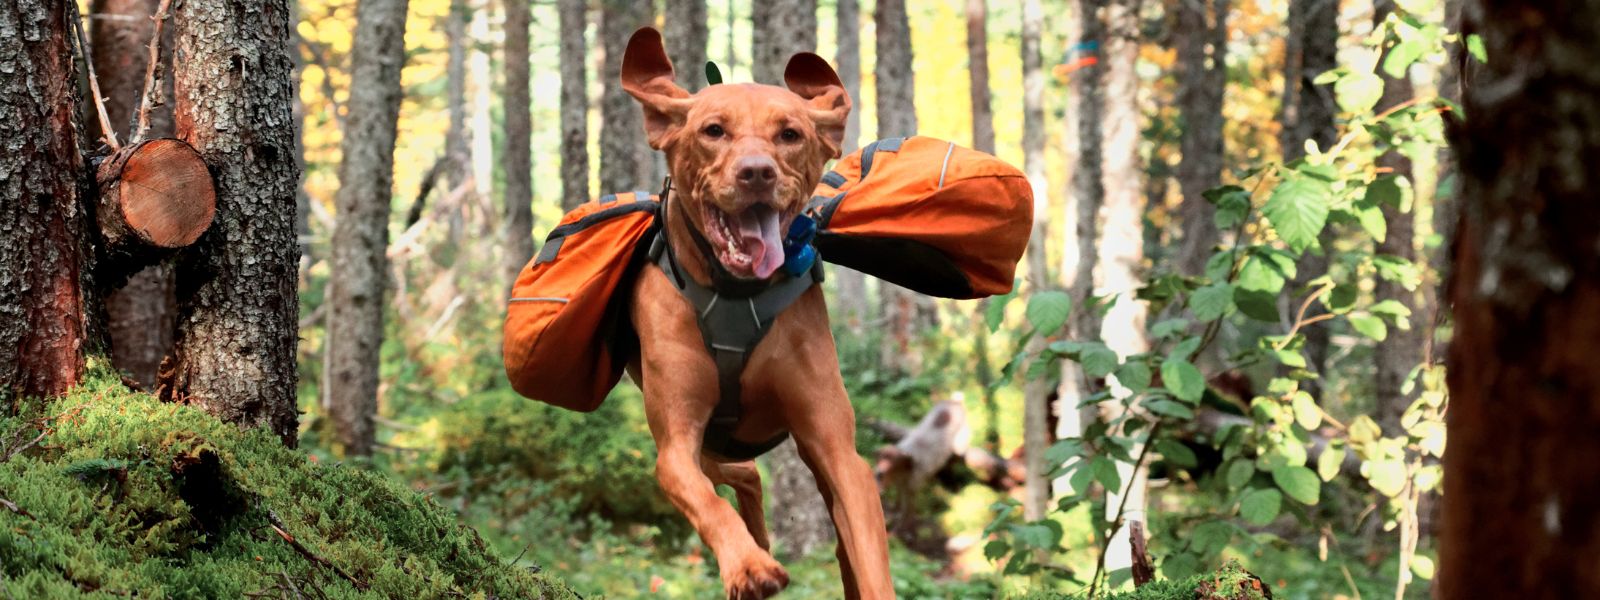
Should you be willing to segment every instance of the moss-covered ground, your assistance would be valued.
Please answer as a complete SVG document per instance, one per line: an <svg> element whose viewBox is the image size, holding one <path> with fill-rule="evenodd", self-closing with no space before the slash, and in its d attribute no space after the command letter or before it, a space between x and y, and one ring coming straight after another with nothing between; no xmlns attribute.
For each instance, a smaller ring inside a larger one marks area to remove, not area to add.
<svg viewBox="0 0 1600 600"><path fill-rule="evenodd" d="M318 464L261 431L242 431L191 407L161 403L149 395L129 392L109 371L96 366L78 390L48 402L25 403L0 422L0 599L102 597L176 598L575 598L563 582L491 553L475 531L459 523L455 513L389 479L349 466Z"/></svg>
<svg viewBox="0 0 1600 600"><path fill-rule="evenodd" d="M1230 561L1215 572L1198 574L1181 579L1155 580L1135 589L1096 596L1100 600L1263 600L1270 597L1270 589L1258 578L1247 572L1236 561ZM1029 600L1082 600L1084 595L1061 595L1039 594L1028 596Z"/></svg>

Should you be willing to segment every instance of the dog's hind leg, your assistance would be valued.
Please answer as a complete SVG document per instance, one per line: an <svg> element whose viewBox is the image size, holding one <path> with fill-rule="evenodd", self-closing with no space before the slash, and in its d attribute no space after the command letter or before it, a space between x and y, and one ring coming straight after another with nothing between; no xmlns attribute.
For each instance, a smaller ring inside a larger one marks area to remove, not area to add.
<svg viewBox="0 0 1600 600"><path fill-rule="evenodd" d="M734 463L718 463L706 458L701 458L702 468L710 479L716 484L730 486L735 492L739 514L755 542L764 550L770 551L770 543L764 515L763 496L759 471L753 461L746 461Z"/></svg>

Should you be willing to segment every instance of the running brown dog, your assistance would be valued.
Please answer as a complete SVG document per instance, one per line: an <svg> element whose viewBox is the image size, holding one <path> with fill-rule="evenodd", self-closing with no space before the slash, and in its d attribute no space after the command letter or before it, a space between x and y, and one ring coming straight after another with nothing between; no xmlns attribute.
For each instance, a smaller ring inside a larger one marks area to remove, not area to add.
<svg viewBox="0 0 1600 600"><path fill-rule="evenodd" d="M814 53L795 54L785 70L786 88L752 84L712 85L692 95L673 83L674 71L657 31L647 28L634 33L623 59L621 86L642 104L649 145L665 153L674 184L663 213L667 243L682 273L705 288L726 287L730 276L736 284L760 286L784 281L782 239L791 220L802 211L828 160L838 158L851 101L833 69ZM716 555L728 598L767 598L788 585L787 572L771 556L761 503L761 483L754 462L717 455L704 449L703 438L719 396L718 368L704 341L695 310L660 267L643 268L632 291L631 319L639 334L641 356L628 370L644 391L647 419L658 448L657 476L664 491ZM855 416L842 381L821 286L813 285L777 316L739 374L741 417L730 433L738 443L758 444L790 432L829 507L839 540L837 550L846 598L892 598L884 517L874 476L855 448ZM729 484L737 493L739 511L716 495L714 484Z"/></svg>

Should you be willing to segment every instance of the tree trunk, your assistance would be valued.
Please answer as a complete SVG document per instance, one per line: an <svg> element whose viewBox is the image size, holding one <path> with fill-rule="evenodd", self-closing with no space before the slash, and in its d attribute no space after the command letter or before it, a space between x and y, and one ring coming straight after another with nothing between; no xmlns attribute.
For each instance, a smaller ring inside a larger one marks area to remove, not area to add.
<svg viewBox="0 0 1600 600"><path fill-rule="evenodd" d="M71 24L62 3L39 0L17 0L0 7L0 85L0 137L8 149L0 155L0 245L5 250L0 256L0 398L10 411L17 396L57 395L64 392L81 377L88 338L84 296L89 293L86 237L90 207L83 201L87 172L80 153L75 117L77 72L71 42Z"/></svg>
<svg viewBox="0 0 1600 600"><path fill-rule="evenodd" d="M817 43L816 0L769 0L752 4L752 38L751 69L754 82L783 86L783 72L790 57L795 53L815 51Z"/></svg>
<svg viewBox="0 0 1600 600"><path fill-rule="evenodd" d="M349 455L369 455L375 440L373 422L378 406L379 369L388 268L386 256L398 113L403 94L399 79L405 58L404 37L408 0L363 0L358 3L351 63L349 114L341 144L342 158L340 187L336 196L337 220L332 239L332 262L328 325L329 404L339 441Z"/></svg>
<svg viewBox="0 0 1600 600"><path fill-rule="evenodd" d="M503 0L505 15L505 79L504 104L506 147L504 155L506 240L504 263L507 275L506 286L508 291L521 270L532 257L534 248L532 204L533 200L531 143L531 126L529 29L531 21L529 0Z"/></svg>
<svg viewBox="0 0 1600 600"><path fill-rule="evenodd" d="M1076 308L1068 323L1069 338L1082 340L1093 339L1099 335L1099 319L1094 311L1085 309L1094 289L1093 269L1098 260L1098 216L1105 194L1102 178L1102 121L1104 112L1103 71L1106 66L1099 61L1098 45L1105 38L1105 27L1100 12L1105 0L1079 0L1077 15L1077 59L1095 58L1096 62L1086 62L1071 75L1073 93L1068 96L1068 110L1077 120L1068 120L1068 139L1075 141L1077 149L1071 171L1072 190L1062 214L1063 246L1062 278ZM1063 360L1055 410L1058 438L1081 437L1085 428L1098 417L1093 405L1080 407L1096 386L1088 380L1077 362ZM1065 495L1083 491L1070 489L1066 477L1054 481L1054 493Z"/></svg>
<svg viewBox="0 0 1600 600"><path fill-rule="evenodd" d="M911 32L904 0L878 0L875 11L876 29L876 62L875 66L878 138L907 137L917 134L917 122ZM880 282L884 326L880 361L891 373L913 374L921 370L921 357L915 341L919 333L937 325L936 309L932 300L888 282Z"/></svg>
<svg viewBox="0 0 1600 600"><path fill-rule="evenodd" d="M1598 181L1591 158L1600 152L1600 81L1594 66L1600 59L1600 47L1594 43L1593 24L1600 21L1600 2L1575 0L1532 3L1473 1L1464 6L1462 33L1481 35L1488 59L1464 94L1466 121L1452 132L1464 180L1460 233L1456 244L1457 269L1451 290L1455 311L1455 336L1450 349L1449 459L1446 463L1444 525L1439 545L1441 564L1437 590L1441 598L1576 598L1600 596L1600 575L1593 558L1600 549L1600 436L1600 372L1593 367L1600 345L1600 208L1593 198Z"/></svg>
<svg viewBox="0 0 1600 600"><path fill-rule="evenodd" d="M1286 43L1285 84L1280 142L1286 163L1305 156L1305 142L1312 139L1322 151L1329 148L1336 142L1337 132L1334 126L1335 102L1331 86L1313 84L1317 76L1336 67L1337 20L1338 2L1334 0L1292 0L1289 13L1290 35ZM1319 238L1320 249L1311 249L1298 260L1297 276L1285 289L1297 295L1302 293L1308 282L1327 273L1332 256L1333 237L1325 232ZM1325 326L1313 326L1302 329L1306 339L1303 352L1311 369L1326 375L1329 333ZM1303 383L1314 396L1320 397L1321 383L1317 380L1310 380Z"/></svg>
<svg viewBox="0 0 1600 600"><path fill-rule="evenodd" d="M445 173L446 190L443 198L460 197L453 193L469 181L470 175L471 145L467 105L467 47L469 43L467 27L471 12L466 0L451 0L449 12L445 19L447 54L446 76L447 82L446 98L449 119L445 140L445 155L449 163ZM464 221L462 202L458 201L447 207L448 248L455 249L463 239Z"/></svg>
<svg viewBox="0 0 1600 600"><path fill-rule="evenodd" d="M861 56L860 35L861 19L858 0L837 0L836 13L837 54L835 58L838 74L849 96L855 104L847 119L842 151L846 155L857 149L860 135L861 91ZM858 337L864 333L866 323L871 317L866 278L862 273L843 267L833 266L828 274L836 283L836 293L833 297L837 322Z"/></svg>
<svg viewBox="0 0 1600 600"><path fill-rule="evenodd" d="M1180 273L1193 276L1202 275L1206 262L1219 239L1213 216L1213 207L1202 196L1203 192L1220 185L1224 154L1223 121L1222 109L1226 84L1226 52L1229 0L1196 0L1178 2L1175 11L1178 64L1177 104L1183 117L1180 145L1182 158L1177 175L1183 199L1179 212L1182 237L1175 264Z"/></svg>
<svg viewBox="0 0 1600 600"><path fill-rule="evenodd" d="M666 16L664 34L667 50L676 70L676 79L679 86L694 93L707 85L703 67L707 61L707 45L709 36L707 0L666 0L664 12Z"/></svg>
<svg viewBox="0 0 1600 600"><path fill-rule="evenodd" d="M1028 288L1035 293L1052 288L1048 266L1047 251L1049 211L1048 188L1044 162L1045 139L1043 101L1045 82L1042 70L1041 35L1043 12L1039 0L1024 0L1022 14L1021 58L1023 78L1023 139L1024 167L1034 194L1034 217L1028 246L1027 267ZM1026 469L1024 507L1026 519L1035 520L1045 518L1051 493L1050 485L1044 476L1050 470L1045 464L1044 451L1050 444L1050 406L1051 380L1046 377L1027 377L1024 386L1024 453ZM1027 350L1034 355L1043 350L1048 338L1057 332L1041 331L1028 341ZM969 4L969 41L973 13ZM986 133L990 138L987 142L992 145L992 127Z"/></svg>
<svg viewBox="0 0 1600 600"><path fill-rule="evenodd" d="M488 47L491 43L489 19L493 6L492 0L474 0L468 32L469 53L467 59L469 89L472 95L469 118L470 164L473 182L473 190L469 197L473 203L481 220L479 226L484 234L492 222L490 210L493 187L493 125L491 113L493 75L491 71Z"/></svg>
<svg viewBox="0 0 1600 600"><path fill-rule="evenodd" d="M601 101L600 180L601 193L616 193L638 190L653 190L660 183L650 181L653 168L651 153L645 138L641 110L620 85L621 60L629 38L634 31L653 23L653 7L650 1L620 0L602 0L604 8L601 21L601 34L605 60L602 78L604 93Z"/></svg>
<svg viewBox="0 0 1600 600"><path fill-rule="evenodd" d="M1102 178L1105 194L1101 214L1104 224L1097 265L1103 277L1100 287L1100 296L1115 296L1114 303L1106 313L1099 331L1107 346L1123 358L1150 350L1145 325L1147 307L1133 296L1141 285L1141 263L1143 259L1143 219L1145 203L1141 190L1140 115L1138 104L1138 77L1135 70L1139 46L1139 0L1111 0L1105 7L1106 33L1104 46L1104 125ZM1114 519L1125 495L1127 511L1123 515L1126 522L1144 521L1146 468L1135 470L1132 464L1118 463L1123 489L1107 492L1107 519ZM1107 548L1106 568L1111 571L1132 566L1129 526L1119 527ZM1119 399L1104 403L1105 418L1110 422L1127 410ZM1142 444L1129 449L1137 457Z"/></svg>
<svg viewBox="0 0 1600 600"><path fill-rule="evenodd" d="M1418 310L1417 294L1383 278L1375 278L1374 295L1377 301L1396 300L1414 313L1412 327L1391 329L1385 339L1377 343L1374 358L1376 371L1374 383L1377 407L1377 419L1386 436L1402 435L1401 416L1417 395L1401 392L1405 378L1422 360L1423 332L1427 331L1429 315ZM1388 225L1386 238L1376 244L1376 253L1413 261L1418 258L1414 245L1415 214L1386 204L1380 207ZM1385 75L1383 95L1377 107L1380 112L1412 99L1415 94L1409 77L1391 78ZM1402 178L1402 185L1408 184L1412 177L1412 162L1394 148L1378 159L1377 165ZM1379 0L1375 5L1375 23L1382 23L1394 7L1393 0Z"/></svg>
<svg viewBox="0 0 1600 600"><path fill-rule="evenodd" d="M590 55L585 35L587 27L586 0L557 0L560 34L559 48L561 80L560 94L562 211L569 211L590 200L590 167L588 149L588 84L586 58Z"/></svg>
<svg viewBox="0 0 1600 600"><path fill-rule="evenodd" d="M995 136L989 79L987 21L987 11L986 0L966 0L967 47L969 58L970 92L973 126L972 148L992 155L995 151ZM1024 16L1024 45L1028 43L1026 28L1029 24L1030 17ZM1036 3L1029 3L1024 10L1039 13ZM1024 67L1026 70L1029 50L1024 49ZM1031 92L1032 88L1025 83L1025 91ZM1032 134L1025 127L1025 137ZM1042 74L1039 78L1039 85L1043 85ZM1039 20L1043 15L1034 14Z"/></svg>
<svg viewBox="0 0 1600 600"><path fill-rule="evenodd" d="M289 11L286 0L186 0L174 6L175 59L173 68L176 134L199 152L213 173L217 199L216 219L208 233L177 264L179 314L171 379L164 378L165 398L193 403L224 420L246 426L263 426L290 445L296 444L295 359L297 316L294 211L298 175L294 160L290 81L291 61L286 51L289 34Z"/></svg>
<svg viewBox="0 0 1600 600"><path fill-rule="evenodd" d="M107 326L112 364L147 390L155 387L159 364L171 349L175 324L176 300L170 266L156 263L134 274L121 288L106 295ZM119 139L129 140L143 90L150 39L154 29L152 18L160 0L95 0L92 12L101 18L91 19L93 56L108 115ZM170 137L173 131L171 106L164 101L171 96L171 76L161 76L157 83L160 102L149 111L149 138ZM164 28L159 55L162 75L171 72L171 28Z"/></svg>

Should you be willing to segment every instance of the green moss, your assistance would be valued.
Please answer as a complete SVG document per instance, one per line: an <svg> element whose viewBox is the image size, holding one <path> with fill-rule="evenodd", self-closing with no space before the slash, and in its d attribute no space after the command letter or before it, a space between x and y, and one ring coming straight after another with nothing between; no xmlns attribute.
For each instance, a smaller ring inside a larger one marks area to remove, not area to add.
<svg viewBox="0 0 1600 600"><path fill-rule="evenodd" d="M347 598L574 598L563 582L493 557L475 531L458 523L455 515L426 497L376 475L352 467L318 465L259 430L242 431L191 407L162 403L148 395L128 392L113 374L96 367L81 387L64 397L24 408L24 416L0 420L0 459L47 431L37 444L0 465L0 590L15 598L101 597L184 598L306 597ZM301 547L287 542L279 527Z"/></svg>
<svg viewBox="0 0 1600 600"><path fill-rule="evenodd" d="M1098 600L1264 600L1266 587L1258 578L1243 569L1238 562L1230 560L1216 571L1175 580L1156 580L1136 589L1097 596ZM1082 594L1073 595L1031 594L1029 599L1080 600L1086 596Z"/></svg>

